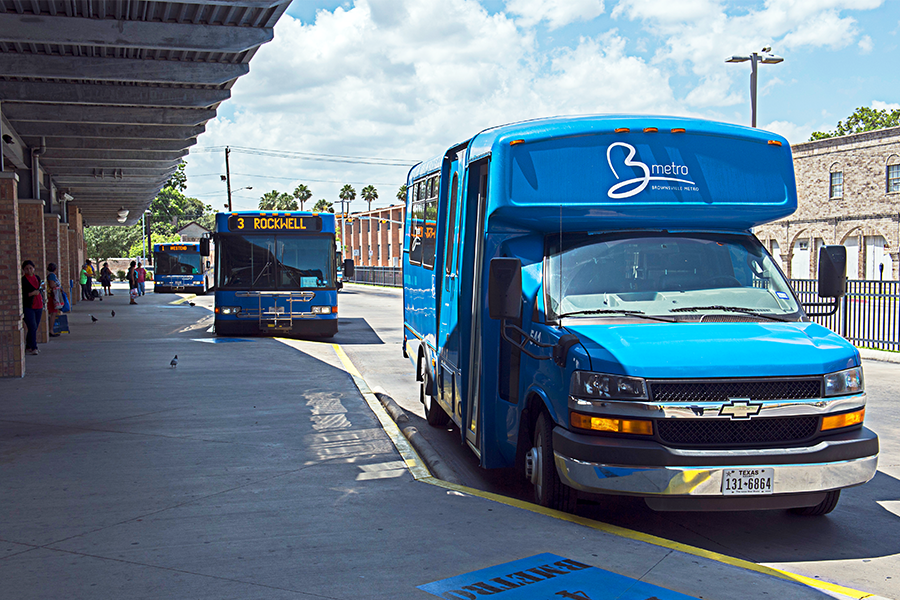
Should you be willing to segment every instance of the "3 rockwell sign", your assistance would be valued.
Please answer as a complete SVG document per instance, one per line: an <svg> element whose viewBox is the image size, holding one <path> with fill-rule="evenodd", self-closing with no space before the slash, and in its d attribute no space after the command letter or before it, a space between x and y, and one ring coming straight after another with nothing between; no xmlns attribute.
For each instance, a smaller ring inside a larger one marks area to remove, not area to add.
<svg viewBox="0 0 900 600"><path fill-rule="evenodd" d="M539 599L604 600L689 600L689 596L552 554L542 554L420 586L419 589L446 600L478 600L489 596L493 600L532 600Z"/></svg>

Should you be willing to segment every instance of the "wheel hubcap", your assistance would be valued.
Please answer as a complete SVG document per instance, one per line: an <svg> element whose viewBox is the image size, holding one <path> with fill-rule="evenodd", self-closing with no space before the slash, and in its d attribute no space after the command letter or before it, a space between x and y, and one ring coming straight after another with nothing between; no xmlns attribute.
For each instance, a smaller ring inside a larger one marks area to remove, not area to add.
<svg viewBox="0 0 900 600"><path fill-rule="evenodd" d="M542 460L542 453L539 446L531 448L526 454L525 461L526 477L540 492L541 484Z"/></svg>

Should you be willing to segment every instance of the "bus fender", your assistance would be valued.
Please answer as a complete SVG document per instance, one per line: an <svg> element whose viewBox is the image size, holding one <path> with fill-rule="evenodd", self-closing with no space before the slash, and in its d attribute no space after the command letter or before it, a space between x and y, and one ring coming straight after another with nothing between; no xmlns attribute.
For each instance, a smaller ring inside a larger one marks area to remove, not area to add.
<svg viewBox="0 0 900 600"><path fill-rule="evenodd" d="M559 422L546 395L542 389L532 386L527 391L523 409L520 415L518 429L515 464L518 473L525 473L525 456L532 446L534 428L538 418L542 411L546 411L554 423Z"/></svg>

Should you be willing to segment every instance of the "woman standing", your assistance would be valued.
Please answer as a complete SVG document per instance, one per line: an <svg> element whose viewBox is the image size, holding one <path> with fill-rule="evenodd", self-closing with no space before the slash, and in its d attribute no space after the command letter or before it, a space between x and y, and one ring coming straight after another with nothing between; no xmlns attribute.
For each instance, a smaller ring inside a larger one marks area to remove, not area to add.
<svg viewBox="0 0 900 600"><path fill-rule="evenodd" d="M26 345L26 353L36 356L39 352L37 348L37 333L44 305L42 295L43 284L35 274L34 262L27 260L22 263L23 276L22 280L24 320L27 328Z"/></svg>
<svg viewBox="0 0 900 600"><path fill-rule="evenodd" d="M104 262L101 270L99 279L101 283L102 287L104 291L104 295L113 296L113 294L111 291L111 284L113 276L112 272L109 268L107 262Z"/></svg>
<svg viewBox="0 0 900 600"><path fill-rule="evenodd" d="M136 261L131 261L129 269L127 273L127 278L129 285L130 300L129 304L136 305L135 299L138 294L138 277L136 271Z"/></svg>

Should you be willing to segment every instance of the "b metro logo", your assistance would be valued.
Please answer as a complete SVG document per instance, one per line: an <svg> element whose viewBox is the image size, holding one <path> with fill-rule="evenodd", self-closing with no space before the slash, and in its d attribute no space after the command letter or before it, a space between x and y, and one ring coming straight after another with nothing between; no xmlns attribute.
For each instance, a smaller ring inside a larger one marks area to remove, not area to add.
<svg viewBox="0 0 900 600"><path fill-rule="evenodd" d="M668 181L693 185L697 185L690 180L651 174L651 168L644 163L634 159L636 155L635 147L623 142L615 142L607 148L607 158L610 168L617 180L621 179L613 166L612 155L613 148L620 147L628 150L623 163L627 167L637 167L643 172L643 176L618 182L608 190L608 197L615 199L630 198L642 192L651 181ZM653 165L652 170L653 174L659 173L663 175L688 175L688 166L673 164L669 165ZM619 191L624 188L631 188L624 191Z"/></svg>

